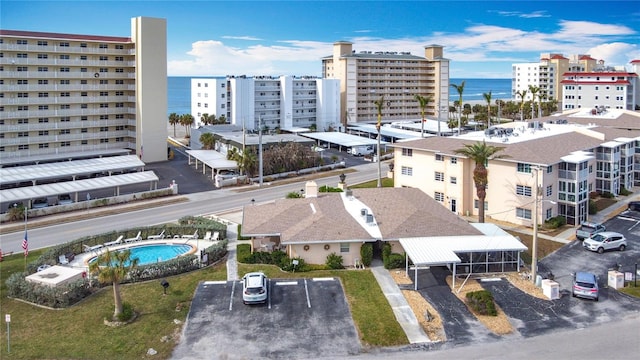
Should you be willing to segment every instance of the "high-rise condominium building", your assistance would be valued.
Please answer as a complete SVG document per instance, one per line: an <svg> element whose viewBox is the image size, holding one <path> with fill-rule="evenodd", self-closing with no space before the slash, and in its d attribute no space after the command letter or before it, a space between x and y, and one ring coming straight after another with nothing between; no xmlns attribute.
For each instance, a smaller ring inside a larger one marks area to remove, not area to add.
<svg viewBox="0 0 640 360"><path fill-rule="evenodd" d="M443 57L443 47L438 45L425 46L425 57L413 55L409 52L378 52L353 50L353 43L344 41L334 42L333 55L322 58L323 78L340 79L340 99L342 112L341 117L343 124L377 120L378 109L374 102L384 96L384 105L382 109L382 120L420 119L422 115L420 105L414 98L415 94L431 98L425 109L425 115L444 119L448 119L449 85L449 60Z"/></svg>
<svg viewBox="0 0 640 360"><path fill-rule="evenodd" d="M249 77L245 76L229 76L225 78L192 78L191 89L191 112L195 119L194 126L198 127L202 122L202 114L215 115L219 119L223 114L229 123L244 127L248 130L267 129L291 130L314 127L319 131L339 130L340 120L339 80L323 79L310 76L295 77L291 76L282 76L278 77L266 76Z"/></svg>
<svg viewBox="0 0 640 360"><path fill-rule="evenodd" d="M0 30L0 166L15 164L28 164L65 159L95 157L133 151L145 162L166 161L167 104L166 20L146 17L131 18L131 37L121 37L34 32L28 31Z"/></svg>
<svg viewBox="0 0 640 360"><path fill-rule="evenodd" d="M528 91L523 101L530 101L533 96L529 89L529 85L539 88L539 92L536 95L536 102L541 98L547 100L555 100L561 103L563 98L562 94L563 90L561 83L563 74L569 71L578 72L591 71L597 66L597 61L588 55L572 55L569 59L561 54L543 53L538 63L517 63L512 65L512 99L515 101L521 101L518 91Z"/></svg>

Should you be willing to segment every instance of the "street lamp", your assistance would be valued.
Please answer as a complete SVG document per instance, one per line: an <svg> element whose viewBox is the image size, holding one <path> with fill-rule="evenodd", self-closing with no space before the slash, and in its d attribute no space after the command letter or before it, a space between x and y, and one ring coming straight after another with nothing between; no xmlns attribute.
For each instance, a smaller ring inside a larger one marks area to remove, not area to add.
<svg viewBox="0 0 640 360"><path fill-rule="evenodd" d="M339 175L340 183L343 184L345 183L346 175L343 173Z"/></svg>

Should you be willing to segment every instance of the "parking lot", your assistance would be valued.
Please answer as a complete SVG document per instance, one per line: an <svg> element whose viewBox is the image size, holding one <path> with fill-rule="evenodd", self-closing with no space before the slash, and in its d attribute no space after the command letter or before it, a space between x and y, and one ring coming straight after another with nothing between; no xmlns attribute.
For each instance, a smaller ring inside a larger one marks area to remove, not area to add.
<svg viewBox="0 0 640 360"><path fill-rule="evenodd" d="M281 359L346 356L360 353L361 347L340 280L332 278L315 278L311 279L269 279L267 303L259 305L244 305L242 301L242 283L238 281L204 282L200 283L196 291L183 333L183 338L174 351L173 358L178 359L194 358L201 359L255 359L260 358Z"/></svg>

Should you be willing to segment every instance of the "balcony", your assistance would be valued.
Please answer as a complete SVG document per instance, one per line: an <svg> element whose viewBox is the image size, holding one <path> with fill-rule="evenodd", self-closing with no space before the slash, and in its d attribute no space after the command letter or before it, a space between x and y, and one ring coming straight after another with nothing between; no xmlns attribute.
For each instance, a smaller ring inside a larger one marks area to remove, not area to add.
<svg viewBox="0 0 640 360"><path fill-rule="evenodd" d="M109 48L85 47L74 46L64 47L49 45L51 46L41 46L34 43L32 44L22 45L6 43L2 43L0 46L0 51L32 52L49 53L55 52L56 53L81 54L116 55L135 55L135 48L128 48L133 45L129 43L123 43L125 49L115 49L113 44L109 44Z"/></svg>

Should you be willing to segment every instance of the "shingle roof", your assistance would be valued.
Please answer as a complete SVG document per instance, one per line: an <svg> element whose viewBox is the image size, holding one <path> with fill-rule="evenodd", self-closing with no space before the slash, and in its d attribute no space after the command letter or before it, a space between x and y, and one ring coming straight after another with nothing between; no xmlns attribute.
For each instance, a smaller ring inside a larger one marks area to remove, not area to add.
<svg viewBox="0 0 640 360"><path fill-rule="evenodd" d="M348 212L344 207L341 193L321 193L317 198L281 199L271 203L244 206L242 232L244 236L280 235L282 243L346 241L376 241ZM353 196L370 208L380 229L383 240L396 240L402 237L457 236L464 235L481 235L481 232L444 207L419 189L409 188L376 188L374 189L353 189Z"/></svg>

